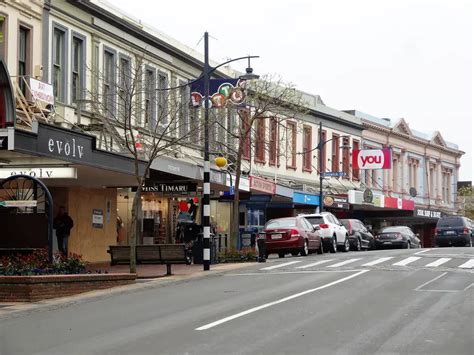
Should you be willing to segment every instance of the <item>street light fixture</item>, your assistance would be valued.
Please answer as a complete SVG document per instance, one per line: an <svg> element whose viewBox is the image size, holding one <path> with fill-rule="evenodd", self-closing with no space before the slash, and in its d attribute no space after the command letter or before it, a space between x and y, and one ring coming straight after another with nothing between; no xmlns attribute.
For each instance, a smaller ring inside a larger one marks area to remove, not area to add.
<svg viewBox="0 0 474 355"><path fill-rule="evenodd" d="M259 75L253 74L253 70L250 66L250 58L258 58L258 56L249 56L232 59L215 67L211 68L209 65L209 49L208 32L205 32L204 37L204 66L203 70L204 88L204 107L205 111L204 116L204 161L203 184L203 196L202 200L203 212L203 219L202 223L203 227L203 267L204 271L208 271L210 268L210 173L209 130L209 92L210 74L220 67L231 62L243 59L248 59L248 66L246 70L246 74L240 77L242 79L258 79Z"/></svg>

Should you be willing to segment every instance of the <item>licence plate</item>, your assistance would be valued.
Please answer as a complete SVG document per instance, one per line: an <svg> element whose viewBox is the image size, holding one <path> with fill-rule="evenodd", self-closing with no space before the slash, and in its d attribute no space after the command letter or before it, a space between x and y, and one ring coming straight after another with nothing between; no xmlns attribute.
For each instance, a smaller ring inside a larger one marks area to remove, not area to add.
<svg viewBox="0 0 474 355"><path fill-rule="evenodd" d="M457 233L454 231L446 231L445 234L448 235L453 235Z"/></svg>
<svg viewBox="0 0 474 355"><path fill-rule="evenodd" d="M393 243L391 242L384 242L384 244L385 244L389 245Z"/></svg>
<svg viewBox="0 0 474 355"><path fill-rule="evenodd" d="M280 239L282 238L282 234L273 234L271 237L271 239Z"/></svg>

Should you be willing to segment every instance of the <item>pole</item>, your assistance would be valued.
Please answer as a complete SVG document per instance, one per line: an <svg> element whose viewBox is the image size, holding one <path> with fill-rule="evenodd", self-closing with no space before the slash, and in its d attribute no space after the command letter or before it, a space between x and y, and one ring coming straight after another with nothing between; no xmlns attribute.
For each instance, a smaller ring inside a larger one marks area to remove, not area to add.
<svg viewBox="0 0 474 355"><path fill-rule="evenodd" d="M322 125L322 121L320 121L319 128L319 142L318 146L319 152L319 172L320 182L319 191L320 189L319 198L320 198L319 205L319 213L323 212L323 173L324 175L323 168L323 149L324 141L323 143Z"/></svg>
<svg viewBox="0 0 474 355"><path fill-rule="evenodd" d="M208 32L205 32L204 37L204 74L204 106L205 110L204 115L204 161L203 184L203 197L202 201L203 211L203 267L204 271L208 271L210 268L210 171L209 148L209 59L208 36Z"/></svg>

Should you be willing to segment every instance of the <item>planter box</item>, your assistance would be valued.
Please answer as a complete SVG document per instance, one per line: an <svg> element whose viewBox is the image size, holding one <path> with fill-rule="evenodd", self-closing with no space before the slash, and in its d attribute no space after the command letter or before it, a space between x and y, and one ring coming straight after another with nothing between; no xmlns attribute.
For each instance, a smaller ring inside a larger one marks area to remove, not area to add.
<svg viewBox="0 0 474 355"><path fill-rule="evenodd" d="M68 296L90 291L109 288L124 285L135 283L137 274L118 273L116 274L88 274L66 275L30 276L0 276L0 302L33 302L46 299Z"/></svg>

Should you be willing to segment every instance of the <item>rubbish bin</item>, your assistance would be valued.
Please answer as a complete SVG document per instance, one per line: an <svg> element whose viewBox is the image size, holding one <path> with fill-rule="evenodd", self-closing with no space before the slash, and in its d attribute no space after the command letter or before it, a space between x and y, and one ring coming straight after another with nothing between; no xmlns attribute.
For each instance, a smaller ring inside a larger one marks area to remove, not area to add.
<svg viewBox="0 0 474 355"><path fill-rule="evenodd" d="M193 260L194 264L203 264L203 233L198 233L198 236L193 245ZM215 236L211 232L210 239L210 264L215 264L218 262L217 253L217 245Z"/></svg>
<svg viewBox="0 0 474 355"><path fill-rule="evenodd" d="M266 262L266 250L265 239L263 236L261 239L260 235L257 239L258 254L258 258L257 261L260 262Z"/></svg>

